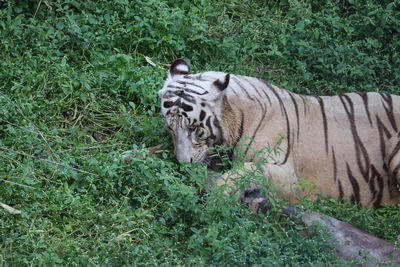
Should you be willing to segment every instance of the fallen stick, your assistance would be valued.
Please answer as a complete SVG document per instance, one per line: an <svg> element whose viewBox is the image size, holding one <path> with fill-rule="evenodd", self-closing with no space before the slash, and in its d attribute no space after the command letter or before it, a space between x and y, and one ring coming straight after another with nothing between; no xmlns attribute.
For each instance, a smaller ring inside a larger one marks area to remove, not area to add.
<svg viewBox="0 0 400 267"><path fill-rule="evenodd" d="M13 182L3 179L0 178L0 181L5 183L19 186L27 188L29 188L33 189L34 187L26 185Z"/></svg>
<svg viewBox="0 0 400 267"><path fill-rule="evenodd" d="M19 210L15 209L8 205L1 202L0 201L0 206L4 209L11 214L16 215L23 213Z"/></svg>
<svg viewBox="0 0 400 267"><path fill-rule="evenodd" d="M323 214L315 212L308 212L301 211L290 205L286 205L282 212L284 215L289 217L293 221L305 225L308 229L304 233L308 236L312 235L314 229L327 231L333 239L327 240L327 245L334 249L339 257L346 260L354 260L366 266L371 266L395 264L400 263L400 248L386 241L373 236L349 224ZM252 214L264 213L274 207L266 199L265 197L256 190L247 193L241 201L252 210Z"/></svg>
<svg viewBox="0 0 400 267"><path fill-rule="evenodd" d="M386 241L373 236L347 223L338 220L332 217L315 212L304 212L299 219L308 227L318 224L324 229L328 230L333 238L333 240L328 241L328 244L335 249L339 257L348 260L356 260L368 265L375 266L378 264L389 264L400 263L400 249L392 244Z"/></svg>

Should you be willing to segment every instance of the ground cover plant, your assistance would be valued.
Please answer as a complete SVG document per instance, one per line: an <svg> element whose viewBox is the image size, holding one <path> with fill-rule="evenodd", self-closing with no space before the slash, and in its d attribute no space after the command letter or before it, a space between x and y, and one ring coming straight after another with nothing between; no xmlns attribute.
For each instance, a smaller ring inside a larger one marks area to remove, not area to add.
<svg viewBox="0 0 400 267"><path fill-rule="evenodd" d="M300 93L328 95L354 91L374 91L400 94L400 1L345 0L305 1L167 0L133 1L121 0L99 1L7 1L0 3L0 201L23 212L16 216L0 208L0 263L5 266L38 265L87 265L91 266L154 265L168 266L281 265L344 265L324 243L327 237L321 233L306 239L299 232L299 226L279 215L279 205L266 215L255 217L233 200L220 195L217 190L204 191L205 166L177 164L171 151L171 142L160 118L157 94L165 77L168 63L181 56L190 62L194 71L217 70L260 77L280 86ZM400 212L398 206L369 210L337 202L323 196L317 203L301 202L302 207L330 215L394 243L400 231ZM146 157L146 148L164 143L161 158ZM128 149L131 160L124 158Z"/></svg>

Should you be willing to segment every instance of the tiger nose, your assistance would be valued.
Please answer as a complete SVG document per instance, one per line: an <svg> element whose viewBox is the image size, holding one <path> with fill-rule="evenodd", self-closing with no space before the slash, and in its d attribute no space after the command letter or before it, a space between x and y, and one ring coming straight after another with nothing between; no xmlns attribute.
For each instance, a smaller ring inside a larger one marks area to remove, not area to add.
<svg viewBox="0 0 400 267"><path fill-rule="evenodd" d="M192 157L190 158L185 158L187 159L183 158L178 158L178 162L179 161L187 163L193 163L194 161Z"/></svg>
<svg viewBox="0 0 400 267"><path fill-rule="evenodd" d="M188 155L185 153L178 153L176 156L176 157L178 160L179 161L189 163L189 162L193 162L193 158Z"/></svg>

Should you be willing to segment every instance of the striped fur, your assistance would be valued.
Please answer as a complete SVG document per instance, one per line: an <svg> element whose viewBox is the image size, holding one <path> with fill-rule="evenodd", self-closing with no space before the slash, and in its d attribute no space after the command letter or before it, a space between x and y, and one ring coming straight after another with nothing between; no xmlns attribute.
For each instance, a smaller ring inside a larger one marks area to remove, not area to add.
<svg viewBox="0 0 400 267"><path fill-rule="evenodd" d="M189 66L182 60L177 60L172 65L164 86L159 92L162 112L165 122L172 135L177 159L186 162L204 162L212 168L216 167L212 147L216 145L222 145L233 149L229 156L234 158L234 149L244 149L249 167L257 159L254 152L268 146L274 148L279 141L281 152L274 162L267 163L264 169L265 175L275 183L282 185L282 195L291 199L308 194L307 190L300 188L299 184L305 180L314 182L318 189L312 193L325 193L337 198L347 197L351 202L359 203L365 207L377 207L383 203L389 204L398 203L400 196L398 185L400 181L400 96L380 93L352 93L335 96L306 96L293 93L255 78L218 72L206 72L195 74L189 74ZM248 146L238 146L243 143Z"/></svg>

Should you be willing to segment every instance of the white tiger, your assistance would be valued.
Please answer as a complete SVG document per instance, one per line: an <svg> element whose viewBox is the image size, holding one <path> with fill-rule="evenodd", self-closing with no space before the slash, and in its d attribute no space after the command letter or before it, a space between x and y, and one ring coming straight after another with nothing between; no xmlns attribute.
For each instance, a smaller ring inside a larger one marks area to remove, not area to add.
<svg viewBox="0 0 400 267"><path fill-rule="evenodd" d="M259 158L254 152L268 146L273 148L279 141L281 152L275 161L263 165L264 176L278 186L281 195L293 200L310 192L298 186L305 180L313 181L317 188L313 193L324 193L336 198L346 197L352 202L358 203L364 207L379 207L382 203L389 204L398 203L400 198L398 187L400 180L400 96L381 93L352 93L335 96L308 96L296 94L267 83L256 78L217 72L208 72L189 74L189 66L184 60L179 59L171 64L168 76L163 87L159 92L162 114L166 125L172 135L175 153L178 160L186 162L204 162L212 169L217 169L218 158L212 156L214 146L221 145L230 149L228 156L234 161L235 150L241 149L246 155L245 168L250 169ZM229 171L218 183L235 185ZM242 142L246 146L238 146Z"/></svg>

